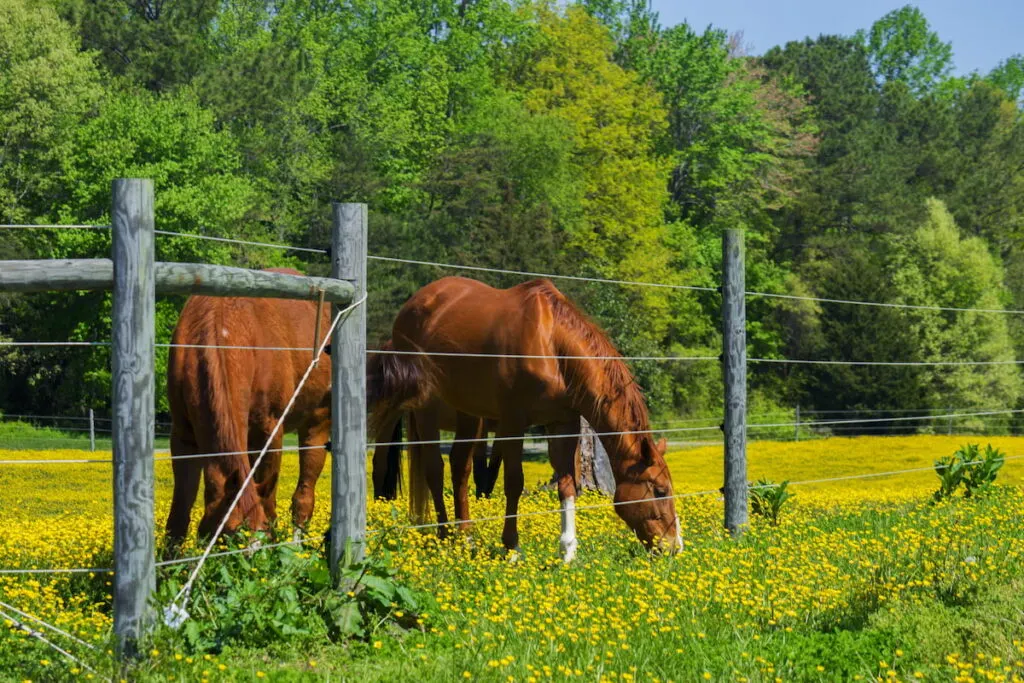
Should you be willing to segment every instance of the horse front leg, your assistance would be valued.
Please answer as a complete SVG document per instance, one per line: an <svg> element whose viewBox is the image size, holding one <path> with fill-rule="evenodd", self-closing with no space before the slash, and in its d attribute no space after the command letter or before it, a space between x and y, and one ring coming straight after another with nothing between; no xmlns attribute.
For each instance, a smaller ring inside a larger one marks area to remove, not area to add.
<svg viewBox="0 0 1024 683"><path fill-rule="evenodd" d="M505 465L504 478L506 501L506 517L503 530L502 540L507 550L513 553L515 558L521 555L519 544L518 521L518 504L524 488L524 478L522 466L523 437L525 432L525 426L520 422L511 422L504 420L499 422L494 445L495 452L499 454Z"/></svg>
<svg viewBox="0 0 1024 683"><path fill-rule="evenodd" d="M561 507L561 527L560 546L565 563L570 563L575 557L578 545L575 521L575 503L578 492L579 452L579 433L580 424L578 419L547 426L547 433L552 437L548 443L549 459L554 469Z"/></svg>

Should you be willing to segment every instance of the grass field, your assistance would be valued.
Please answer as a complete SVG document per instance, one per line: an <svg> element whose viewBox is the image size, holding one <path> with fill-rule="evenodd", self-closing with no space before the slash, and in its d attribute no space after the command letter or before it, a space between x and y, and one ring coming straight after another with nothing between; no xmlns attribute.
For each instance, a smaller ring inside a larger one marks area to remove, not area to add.
<svg viewBox="0 0 1024 683"><path fill-rule="evenodd" d="M423 603L410 615L399 604L367 626L363 637L335 642L317 633L294 633L255 648L242 637L203 650L161 630L131 677L140 680L544 680L643 681L666 680L1022 680L1024 673L1024 457L1024 437L845 437L802 443L753 442L749 449L750 478L812 482L792 485L796 496L775 527L756 517L742 541L729 540L721 528L722 505L716 493L679 499L686 550L676 557L648 558L607 506L578 512L580 547L577 562L565 568L558 559L558 514L539 514L521 519L523 561L509 564L500 547L500 521L481 522L473 529L473 544L461 537L442 543L424 532L394 530L405 523L404 509L378 501L369 505L370 548ZM112 529L110 467L105 464L0 466L0 568L109 566ZM0 576L0 600L45 619L104 649L110 626L108 576L66 575ZM990 443L1009 454L996 491L980 499L930 502L938 481L931 464L968 441ZM91 675L14 629L0 632L0 680L58 680ZM677 493L710 491L721 486L721 446L678 451L668 457ZM551 476L547 463L528 461L523 513L556 509L556 494L538 487ZM0 460L109 457L107 452L0 450ZM271 601L289 582L254 560L244 566ZM171 486L169 465L157 462L157 522L162 528ZM222 559L208 564L196 600L215 600ZM60 641L101 674L111 675L107 658L72 642ZM284 518L296 472L296 458L286 456L280 498ZM327 526L329 477L324 473L313 532L322 532ZM502 515L504 502L499 498L472 503L473 517ZM918 468L920 472L860 479L837 478ZM588 493L580 506L606 502Z"/></svg>

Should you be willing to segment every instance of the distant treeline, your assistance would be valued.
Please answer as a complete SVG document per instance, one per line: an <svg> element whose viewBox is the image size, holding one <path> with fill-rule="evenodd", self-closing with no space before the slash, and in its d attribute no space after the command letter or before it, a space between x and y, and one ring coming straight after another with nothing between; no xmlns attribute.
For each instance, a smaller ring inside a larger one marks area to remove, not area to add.
<svg viewBox="0 0 1024 683"><path fill-rule="evenodd" d="M492 0L5 0L0 7L0 222L109 222L110 180L119 177L154 178L159 228L311 247L329 245L329 202L365 201L369 206L372 254L510 269L714 287L719 283L721 231L746 229L748 290L805 296L986 309L1024 309L1024 57L1011 55L989 73L953 78L952 52L913 6L896 10L854 36L823 35L748 56L740 39L723 30L661 25L644 0L596 0L568 3ZM752 296L747 313L750 357L879 361L1008 361L1024 357L1024 316L856 306ZM750 363L751 410L763 412L797 404L818 409L1019 408L1024 394L1020 367L1011 363L978 365L839 366ZM714 292L557 282L608 330L624 355L719 355L720 296ZM109 349L0 347L0 411L69 414L110 410ZM0 296L0 340L108 340L110 297L83 295ZM711 415L721 410L721 371L717 362L635 362L634 369L658 415ZM324 275L327 261L312 254L159 236L157 258L262 267L287 264ZM373 261L370 268L370 345L385 339L397 308L417 287L452 271ZM97 257L109 253L108 232L0 230L0 258ZM157 340L168 341L182 300L158 302ZM521 278L464 273L505 287ZM161 383L157 410L167 409Z"/></svg>

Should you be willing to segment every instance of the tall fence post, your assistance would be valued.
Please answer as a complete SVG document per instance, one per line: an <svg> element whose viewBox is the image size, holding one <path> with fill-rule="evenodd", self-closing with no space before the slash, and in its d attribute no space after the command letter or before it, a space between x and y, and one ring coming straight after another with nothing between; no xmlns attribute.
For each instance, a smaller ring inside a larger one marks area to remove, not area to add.
<svg viewBox="0 0 1024 683"><path fill-rule="evenodd" d="M742 230L726 230L723 237L722 313L723 317L723 358L725 401L724 433L725 439L724 477L725 525L733 536L741 534L748 521L748 490L746 456L746 344L745 305L744 238Z"/></svg>
<svg viewBox="0 0 1024 683"><path fill-rule="evenodd" d="M95 451L95 424L94 411L91 407L89 410L89 425L90 447L90 451Z"/></svg>
<svg viewBox="0 0 1024 683"><path fill-rule="evenodd" d="M794 440L799 442L800 434L800 421L801 423L800 406L798 402L795 409L795 427Z"/></svg>
<svg viewBox="0 0 1024 683"><path fill-rule="evenodd" d="M337 581L341 567L363 559L366 519L366 309L364 304L355 307L336 328L332 337L332 493L330 559L331 572ZM352 281L355 286L353 302L359 301L366 293L367 208L365 204L333 203L332 208L332 225L331 277Z"/></svg>
<svg viewBox="0 0 1024 683"><path fill-rule="evenodd" d="M133 657L137 652L137 643L153 620L148 600L155 588L154 525L154 327L155 297L154 270L154 210L152 181L145 179L118 179L113 182L112 232L113 288L112 354L113 413L112 422L114 521L114 630L120 654Z"/></svg>

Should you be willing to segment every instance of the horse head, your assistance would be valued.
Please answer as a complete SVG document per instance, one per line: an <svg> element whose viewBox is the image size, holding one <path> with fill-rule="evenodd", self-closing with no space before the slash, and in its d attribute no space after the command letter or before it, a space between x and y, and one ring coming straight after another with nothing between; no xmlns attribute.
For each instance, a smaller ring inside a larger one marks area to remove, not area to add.
<svg viewBox="0 0 1024 683"><path fill-rule="evenodd" d="M654 551L678 552L683 546L675 504L672 482L664 456L668 444L664 438L656 443L648 434L639 443L640 453L635 462L625 469L625 476L620 477L616 487L614 499L617 513L645 546Z"/></svg>

